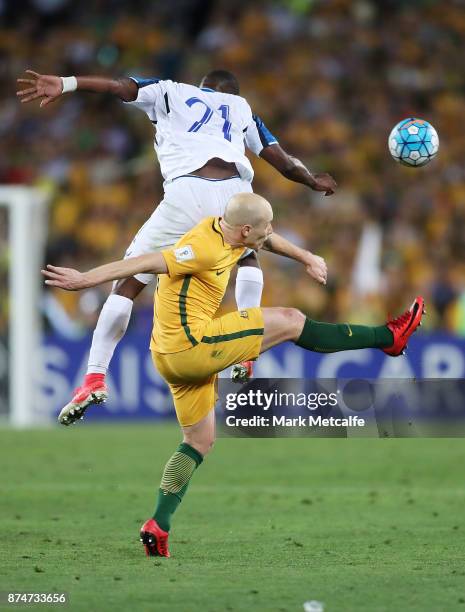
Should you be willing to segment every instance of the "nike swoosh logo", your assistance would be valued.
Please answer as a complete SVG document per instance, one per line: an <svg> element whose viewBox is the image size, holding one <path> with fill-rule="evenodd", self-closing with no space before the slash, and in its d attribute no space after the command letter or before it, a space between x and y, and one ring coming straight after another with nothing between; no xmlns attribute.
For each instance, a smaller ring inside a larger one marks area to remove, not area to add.
<svg viewBox="0 0 465 612"><path fill-rule="evenodd" d="M407 327L402 334L402 336L406 334L412 325L418 311L418 303L415 303L412 310L412 315Z"/></svg>
<svg viewBox="0 0 465 612"><path fill-rule="evenodd" d="M217 276L222 274L226 271L224 270L220 271L216 271L216 274Z"/></svg>
<svg viewBox="0 0 465 612"><path fill-rule="evenodd" d="M353 336L353 333L349 324L346 324L348 329L348 335L349 337Z"/></svg>

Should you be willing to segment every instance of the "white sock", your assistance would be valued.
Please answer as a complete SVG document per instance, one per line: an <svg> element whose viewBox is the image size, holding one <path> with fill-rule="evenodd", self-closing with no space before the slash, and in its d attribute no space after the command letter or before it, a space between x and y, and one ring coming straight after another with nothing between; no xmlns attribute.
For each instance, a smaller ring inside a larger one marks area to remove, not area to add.
<svg viewBox="0 0 465 612"><path fill-rule="evenodd" d="M238 310L243 310L247 308L260 306L263 287L263 274L260 268L249 266L241 266L238 270L235 288L235 296Z"/></svg>
<svg viewBox="0 0 465 612"><path fill-rule="evenodd" d="M87 374L94 373L99 373L106 374L111 359L117 344L123 336L127 328L130 318L133 305L133 301L123 296L112 294L107 299L101 311L93 336L88 363Z"/></svg>

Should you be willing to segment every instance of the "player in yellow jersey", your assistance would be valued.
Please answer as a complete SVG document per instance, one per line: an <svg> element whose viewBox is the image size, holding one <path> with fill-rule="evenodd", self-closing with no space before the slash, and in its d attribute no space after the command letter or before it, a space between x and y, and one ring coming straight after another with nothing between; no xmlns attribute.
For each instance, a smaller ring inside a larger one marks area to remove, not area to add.
<svg viewBox="0 0 465 612"><path fill-rule="evenodd" d="M174 248L108 264L85 273L71 269L49 266L42 272L47 278L46 283L69 290L78 290L145 272L160 274L155 294L155 312L151 348L154 364L171 389L177 416L183 432L183 441L165 466L154 516L141 527L141 539L148 555L169 556L168 540L171 518L185 493L192 475L212 446L215 435L215 384L218 372L244 359L255 359L259 354L284 341L292 341L306 350L328 352L366 348L380 348L393 357L401 354L409 339L420 323L423 312L423 299L419 296L403 315L377 327L344 324L336 325L313 321L295 308L250 308L214 318L224 295L231 270L246 249L268 248L306 264L308 253L273 233L272 226L273 213L271 206L264 198L252 193L241 193L231 197L223 218L207 217L180 239ZM307 270L318 282L326 283L326 266L323 260L312 256L312 267ZM82 416L83 411L63 409L58 418L66 426Z"/></svg>

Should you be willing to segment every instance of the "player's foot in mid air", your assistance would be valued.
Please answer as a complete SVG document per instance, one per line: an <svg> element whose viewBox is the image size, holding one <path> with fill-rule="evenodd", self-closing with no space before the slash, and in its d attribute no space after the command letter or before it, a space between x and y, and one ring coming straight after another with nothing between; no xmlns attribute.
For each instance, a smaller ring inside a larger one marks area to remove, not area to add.
<svg viewBox="0 0 465 612"><path fill-rule="evenodd" d="M231 378L233 382L244 383L248 381L252 378L253 374L253 361L244 361L240 363L233 366L231 373Z"/></svg>
<svg viewBox="0 0 465 612"><path fill-rule="evenodd" d="M107 387L105 383L105 379L103 374L89 374L85 377L83 385L76 389L71 400L61 411L58 417L58 421L62 424L67 426L82 418L86 410L90 405L105 402L108 396Z"/></svg>
<svg viewBox="0 0 465 612"><path fill-rule="evenodd" d="M400 316L389 320L386 324L392 333L394 338L394 342L391 346L381 349L387 354L393 356L398 356L404 353L409 339L421 323L422 316L425 314L424 299L419 295L414 301L410 308Z"/></svg>
<svg viewBox="0 0 465 612"><path fill-rule="evenodd" d="M155 556L170 557L170 554L168 546L168 541L169 533L161 529L157 522L153 518L146 521L142 526L140 532L140 540L144 546L145 550L147 556Z"/></svg>

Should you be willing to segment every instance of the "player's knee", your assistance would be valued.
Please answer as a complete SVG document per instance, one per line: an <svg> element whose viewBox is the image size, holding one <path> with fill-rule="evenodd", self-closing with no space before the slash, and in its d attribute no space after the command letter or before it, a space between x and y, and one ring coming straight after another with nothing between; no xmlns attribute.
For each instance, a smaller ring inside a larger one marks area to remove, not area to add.
<svg viewBox="0 0 465 612"><path fill-rule="evenodd" d="M119 288L114 288L116 289L112 291L113 296L114 295L118 295L129 299L133 301L135 301L134 300L136 296L132 294L132 292L123 289L121 290L117 289Z"/></svg>
<svg viewBox="0 0 465 612"><path fill-rule="evenodd" d="M130 279L125 279L116 283L113 287L112 293L129 299L134 300L139 294L146 286L145 284L141 282L134 278L128 278Z"/></svg>
<svg viewBox="0 0 465 612"><path fill-rule="evenodd" d="M188 435L184 437L184 441L191 446L196 450L203 456L204 456L210 452L214 444L215 440L214 434L209 435L204 435L200 437L196 436L190 436Z"/></svg>
<svg viewBox="0 0 465 612"><path fill-rule="evenodd" d="M214 437L208 441L207 447L204 454L205 455L211 451L215 443L215 439Z"/></svg>
<svg viewBox="0 0 465 612"><path fill-rule="evenodd" d="M252 267L260 269L261 267L256 254L253 250L252 252L244 257L241 258L237 263L238 267Z"/></svg>
<svg viewBox="0 0 465 612"><path fill-rule="evenodd" d="M289 339L293 339L296 335L300 335L303 325L305 321L305 315L299 310L295 308L282 308L282 315L284 319L285 323L285 327L288 331Z"/></svg>
<svg viewBox="0 0 465 612"><path fill-rule="evenodd" d="M210 452L213 446L214 442L214 441L209 442L207 441L197 441L195 442L187 442L188 444L196 450L204 457Z"/></svg>

